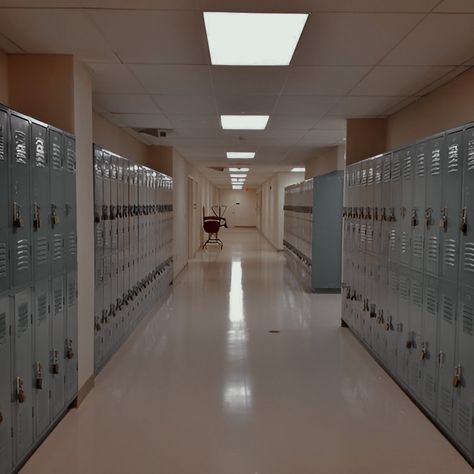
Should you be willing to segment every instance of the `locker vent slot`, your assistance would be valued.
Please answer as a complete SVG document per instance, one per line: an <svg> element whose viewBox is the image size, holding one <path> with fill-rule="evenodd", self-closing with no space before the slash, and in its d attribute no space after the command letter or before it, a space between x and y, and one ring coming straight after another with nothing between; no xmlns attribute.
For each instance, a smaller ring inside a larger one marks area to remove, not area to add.
<svg viewBox="0 0 474 474"><path fill-rule="evenodd" d="M393 228L390 232L390 247L392 251L395 251L396 249L396 230L394 229Z"/></svg>
<svg viewBox="0 0 474 474"><path fill-rule="evenodd" d="M74 232L70 232L68 235L68 249L69 255L73 256L76 255L76 233Z"/></svg>
<svg viewBox="0 0 474 474"><path fill-rule="evenodd" d="M0 242L0 278L5 278L7 275L7 247L6 243Z"/></svg>
<svg viewBox="0 0 474 474"><path fill-rule="evenodd" d="M23 271L29 269L30 265L30 250L29 241L26 239L22 239L17 241L16 250L16 255L17 267L18 271Z"/></svg>
<svg viewBox="0 0 474 474"><path fill-rule="evenodd" d="M449 419L451 414L452 402L451 390L450 389L443 385L441 388L440 395L440 411L443 416L444 419Z"/></svg>
<svg viewBox="0 0 474 474"><path fill-rule="evenodd" d="M68 148L67 150L66 167L68 172L74 174L76 170L76 167L75 154L73 149Z"/></svg>
<svg viewBox="0 0 474 474"><path fill-rule="evenodd" d="M62 288L58 288L54 290L54 313L56 314L60 313L63 309L63 295Z"/></svg>
<svg viewBox="0 0 474 474"><path fill-rule="evenodd" d="M463 305L463 332L470 336L473 336L474 332L474 308L471 307L467 305Z"/></svg>
<svg viewBox="0 0 474 474"><path fill-rule="evenodd" d="M23 132L18 130L14 132L15 154L15 161L20 164L27 164L27 153L26 134Z"/></svg>
<svg viewBox="0 0 474 474"><path fill-rule="evenodd" d="M459 171L459 144L455 143L454 143L449 146L448 153L448 173L456 172Z"/></svg>
<svg viewBox="0 0 474 474"><path fill-rule="evenodd" d="M380 184L382 181L382 167L379 165L377 165L375 169L375 182L376 184Z"/></svg>
<svg viewBox="0 0 474 474"><path fill-rule="evenodd" d="M394 159L396 160L392 160L391 175L391 180L393 181L397 181L400 179L401 175L401 164L399 159Z"/></svg>
<svg viewBox="0 0 474 474"><path fill-rule="evenodd" d="M101 247L104 245L103 238L103 227L101 224L97 224L96 229L95 236L96 234L96 247Z"/></svg>
<svg viewBox="0 0 474 474"><path fill-rule="evenodd" d="M443 320L447 323L451 325L453 324L454 318L455 306L454 301L450 298L446 296L443 296L443 311L442 309Z"/></svg>
<svg viewBox="0 0 474 474"><path fill-rule="evenodd" d="M410 179L411 178L412 166L412 159L411 154L407 154L404 159L403 173L403 177L406 179Z"/></svg>
<svg viewBox="0 0 474 474"><path fill-rule="evenodd" d="M17 316L17 325L18 331L20 334L25 332L28 328L29 319L28 308L28 303L23 303L19 306Z"/></svg>
<svg viewBox="0 0 474 474"><path fill-rule="evenodd" d="M467 170L469 171L473 171L474 169L474 139L470 139L468 142L467 147Z"/></svg>
<svg viewBox="0 0 474 474"><path fill-rule="evenodd" d="M37 248L36 258L36 262L38 266L45 264L48 260L48 241L47 237L40 237L37 239L36 250Z"/></svg>
<svg viewBox="0 0 474 474"><path fill-rule="evenodd" d="M374 182L374 171L373 167L370 167L368 170L368 176L367 183L368 185L372 185Z"/></svg>
<svg viewBox="0 0 474 474"><path fill-rule="evenodd" d="M52 165L54 169L61 169L62 167L61 146L57 143L53 143L52 152Z"/></svg>
<svg viewBox="0 0 474 474"><path fill-rule="evenodd" d="M432 375L428 373L425 373L424 387L423 390L424 395L424 399L429 402L432 402L434 397L434 379Z"/></svg>
<svg viewBox="0 0 474 474"><path fill-rule="evenodd" d="M365 243L366 239L366 225L364 224L362 224L360 228L360 241L361 243Z"/></svg>
<svg viewBox="0 0 474 474"><path fill-rule="evenodd" d="M39 168L46 168L47 164L46 156L45 151L45 145L44 140L42 137L38 136L36 137L35 138L35 166Z"/></svg>
<svg viewBox="0 0 474 474"><path fill-rule="evenodd" d="M425 175L425 157L424 152L420 152L417 157L416 168L416 173L418 177L424 177Z"/></svg>
<svg viewBox="0 0 474 474"><path fill-rule="evenodd" d="M398 277L396 273L392 272L391 271L389 277L390 281L389 286L390 284L390 290L394 293L398 292L397 291L398 283Z"/></svg>
<svg viewBox="0 0 474 474"><path fill-rule="evenodd" d="M433 176L440 175L441 169L441 152L440 148L436 148L432 150L431 159L431 175Z"/></svg>
<svg viewBox="0 0 474 474"><path fill-rule="evenodd" d="M451 267L454 267L456 262L456 241L453 239L446 239L444 243L444 264Z"/></svg>
<svg viewBox="0 0 474 474"><path fill-rule="evenodd" d="M383 182L385 183L389 183L391 180L390 164L388 160L386 160L383 167Z"/></svg>
<svg viewBox="0 0 474 474"><path fill-rule="evenodd" d="M367 228L367 245L372 245L373 243L373 227L370 225L368 225Z"/></svg>
<svg viewBox="0 0 474 474"><path fill-rule="evenodd" d="M37 320L40 325L41 325L44 320L46 319L47 313L47 298L46 294L42 294L38 297L37 302Z"/></svg>
<svg viewBox="0 0 474 474"><path fill-rule="evenodd" d="M402 232L401 235L401 250L402 254L404 254L408 252L409 248L409 236L407 232Z"/></svg>
<svg viewBox="0 0 474 474"><path fill-rule="evenodd" d="M412 303L418 306L422 306L423 300L423 296L422 285L420 281L416 280L412 280L411 285L411 299Z"/></svg>
<svg viewBox="0 0 474 474"><path fill-rule="evenodd" d="M409 282L408 278L404 277L401 277L399 280L399 288L400 296L405 299L408 299L409 297Z"/></svg>
<svg viewBox="0 0 474 474"><path fill-rule="evenodd" d="M474 272L474 243L472 242L466 242L464 248L464 271L470 272Z"/></svg>
<svg viewBox="0 0 474 474"><path fill-rule="evenodd" d="M418 259L422 259L423 257L424 243L423 234L418 233L414 233L413 235L413 239L412 244L413 245L412 250L413 257L417 258Z"/></svg>
<svg viewBox="0 0 474 474"><path fill-rule="evenodd" d="M62 259L63 257L63 241L62 234L54 234L53 237L53 259L54 261L58 261Z"/></svg>
<svg viewBox="0 0 474 474"><path fill-rule="evenodd" d="M5 130L1 124L0 127L0 160L3 161L5 160L5 150L6 152L5 145Z"/></svg>
<svg viewBox="0 0 474 474"><path fill-rule="evenodd" d="M7 334L7 330L6 313L4 312L0 314L0 344L4 344L6 342Z"/></svg>
<svg viewBox="0 0 474 474"><path fill-rule="evenodd" d="M426 311L432 315L436 315L437 303L437 294L436 289L432 288L426 288Z"/></svg>
<svg viewBox="0 0 474 474"><path fill-rule="evenodd" d="M427 251L427 258L429 262L434 264L437 265L438 261L438 237L434 236L430 236L428 240Z"/></svg>
<svg viewBox="0 0 474 474"><path fill-rule="evenodd" d="M471 435L472 418L471 409L466 403L460 402L458 414L458 424L459 432L465 440L470 439Z"/></svg>

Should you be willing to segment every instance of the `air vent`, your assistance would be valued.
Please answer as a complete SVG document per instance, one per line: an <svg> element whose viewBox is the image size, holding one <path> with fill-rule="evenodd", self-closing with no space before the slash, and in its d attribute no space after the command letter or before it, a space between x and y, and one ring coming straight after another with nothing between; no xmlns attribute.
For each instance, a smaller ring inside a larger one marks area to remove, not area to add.
<svg viewBox="0 0 474 474"><path fill-rule="evenodd" d="M169 134L173 133L173 129L167 129L147 128L141 128L137 129L134 129L138 134L150 136L156 138L167 138Z"/></svg>
<svg viewBox="0 0 474 474"><path fill-rule="evenodd" d="M225 168L223 167L208 167L209 169L219 172L224 172Z"/></svg>

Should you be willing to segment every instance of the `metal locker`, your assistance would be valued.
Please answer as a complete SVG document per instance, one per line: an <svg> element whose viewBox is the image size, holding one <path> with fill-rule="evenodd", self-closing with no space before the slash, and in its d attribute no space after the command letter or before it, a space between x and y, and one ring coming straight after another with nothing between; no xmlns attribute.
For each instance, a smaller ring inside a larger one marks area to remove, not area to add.
<svg viewBox="0 0 474 474"><path fill-rule="evenodd" d="M400 259L400 224L401 218L402 196L402 151L398 150L392 154L391 163L391 190L390 205L387 211L387 218L389 222L389 258L390 262L398 263Z"/></svg>
<svg viewBox="0 0 474 474"><path fill-rule="evenodd" d="M456 316L458 308L458 287L455 283L439 280L439 294L440 298L438 330L438 342L439 346L438 359L438 396L437 419L447 430L452 430L453 379L455 363Z"/></svg>
<svg viewBox="0 0 474 474"><path fill-rule="evenodd" d="M49 128L49 144L51 192L51 202L50 207L52 242L52 272L53 276L62 274L65 269L65 236L64 232L65 228L65 183L64 160L64 142L63 135L61 131Z"/></svg>
<svg viewBox="0 0 474 474"><path fill-rule="evenodd" d="M374 346L375 351L383 362L388 366L387 338L389 333L385 324L385 320L389 318L389 314L387 296L389 292L389 286L388 269L386 263L386 261L380 258L378 264L378 277L376 317L376 328Z"/></svg>
<svg viewBox="0 0 474 474"><path fill-rule="evenodd" d="M51 385L51 414L53 420L63 411L65 405L64 390L64 380L65 375L64 366L64 344L66 332L65 327L65 277L61 275L53 278L52 283L52 307L51 330L50 363Z"/></svg>
<svg viewBox="0 0 474 474"><path fill-rule="evenodd" d="M398 266L392 263L388 268L388 288L387 309L387 313L384 319L385 341L385 361L387 369L394 375L397 373L397 327L398 305L399 300L398 296L399 288L399 277Z"/></svg>
<svg viewBox="0 0 474 474"><path fill-rule="evenodd" d="M410 340L410 336L408 332L410 303L410 273L408 267L403 266L399 266L398 285L398 304L396 322L395 326L396 328L397 350L397 373L398 379L403 385L408 386L408 358L409 354L407 350L407 345Z"/></svg>
<svg viewBox="0 0 474 474"><path fill-rule="evenodd" d="M0 202L5 203L9 202L9 169L9 123L7 110L0 106ZM10 287L9 240L10 219L11 213L10 206L2 205L0 208L0 294Z"/></svg>
<svg viewBox="0 0 474 474"><path fill-rule="evenodd" d="M111 169L111 158L109 153L103 150L102 157L102 178L103 184L102 188L103 192L103 211L102 216L103 228L104 250L104 256L110 256L112 246L111 242L112 234L111 218L110 214L111 198L111 183L110 179Z"/></svg>
<svg viewBox="0 0 474 474"><path fill-rule="evenodd" d="M78 341L77 298L77 272L74 270L68 272L66 279L66 322L65 327L66 331L64 345L65 375L65 400L66 406L70 404L77 395L78 385L78 360L77 355Z"/></svg>
<svg viewBox="0 0 474 474"><path fill-rule="evenodd" d="M412 213L414 161L414 151L413 147L406 147L401 152L401 160L402 170L401 185L400 208L396 210L398 220L399 236L399 262L404 265L410 265L411 247L411 239L413 218Z"/></svg>
<svg viewBox="0 0 474 474"><path fill-rule="evenodd" d="M65 218L66 258L66 268L68 272L77 269L77 238L76 221L77 217L76 198L76 160L75 141L74 137L64 133L65 161L65 205L64 214Z"/></svg>
<svg viewBox="0 0 474 474"><path fill-rule="evenodd" d="M10 472L12 465L12 448L11 425L12 416L11 409L12 404L11 363L10 311L10 299L5 293L0 299L0 472L5 473Z"/></svg>
<svg viewBox="0 0 474 474"><path fill-rule="evenodd" d="M104 247L104 216L105 212L103 194L103 177L102 154L102 150L96 146L94 148L94 218L95 240L95 254L96 260L103 257Z"/></svg>
<svg viewBox="0 0 474 474"><path fill-rule="evenodd" d="M103 348L105 324L105 318L103 298L103 290L104 292L103 284L104 278L103 257L98 258L96 254L95 269L95 288L94 311L94 317L95 339L94 337L95 346L94 350L95 370L97 372L102 363L103 355Z"/></svg>
<svg viewBox="0 0 474 474"><path fill-rule="evenodd" d="M365 210L364 214L366 223L366 252L373 253L374 251L374 195L375 173L374 164L375 166L375 159L367 159L367 182L365 196Z"/></svg>
<svg viewBox="0 0 474 474"><path fill-rule="evenodd" d="M473 408L474 402L474 288L464 286L461 291L461 305L457 327L457 344L453 376L454 394L454 417L453 429L455 438L459 443L473 462L474 458L474 437L473 430L474 412Z"/></svg>
<svg viewBox="0 0 474 474"><path fill-rule="evenodd" d="M32 229L33 255L34 264L33 269L33 277L37 281L50 277L51 267L50 240L51 231L50 210L51 197L50 194L50 168L48 150L47 126L36 122L31 122L31 177L32 191L31 195Z"/></svg>
<svg viewBox="0 0 474 474"><path fill-rule="evenodd" d="M429 157L429 141L424 141L417 144L415 149L413 183L413 202L410 214L412 230L411 257L411 267L417 271L423 271L425 240L425 204L426 182L426 164Z"/></svg>
<svg viewBox="0 0 474 474"><path fill-rule="evenodd" d="M374 169L374 184L372 217L374 229L374 241L373 250L376 255L381 255L382 237L382 226L383 204L383 156L378 156L375 158Z"/></svg>
<svg viewBox="0 0 474 474"><path fill-rule="evenodd" d="M32 277L31 238L30 186L30 123L28 119L15 113L10 113L11 132L10 137L10 151L11 155L10 164L11 168L10 183L10 225L11 231L10 260L12 264L12 284L13 288L19 288L29 283Z"/></svg>
<svg viewBox="0 0 474 474"><path fill-rule="evenodd" d="M380 254L388 259L389 250L391 222L389 220L389 215L391 208L391 153L387 154L383 155L382 162L382 201L381 224L381 231L382 235L381 237Z"/></svg>
<svg viewBox="0 0 474 474"><path fill-rule="evenodd" d="M424 343L422 333L423 299L423 276L421 272L411 271L410 276L410 293L409 318L407 330L405 351L408 355L408 375L407 379L409 391L417 397L421 397L421 366L424 360L435 355L430 353Z"/></svg>
<svg viewBox="0 0 474 474"><path fill-rule="evenodd" d="M33 383L34 400L35 414L35 439L39 438L47 431L50 421L50 401L49 397L50 389L49 369L50 353L51 304L50 299L51 292L50 279L40 281L36 281L34 291L34 309L33 313L34 329Z"/></svg>
<svg viewBox="0 0 474 474"><path fill-rule="evenodd" d="M110 352L110 348L112 333L113 315L111 311L111 257L106 255L103 259L103 312L102 317L103 325L102 323L103 346L103 354L104 358L107 358Z"/></svg>
<svg viewBox="0 0 474 474"><path fill-rule="evenodd" d="M442 162L443 185L441 209L440 230L441 263L440 274L441 278L454 282L458 280L460 224L460 214L462 199L462 173L463 169L462 158L462 149L463 135L462 130L457 130L447 134L444 158Z"/></svg>
<svg viewBox="0 0 474 474"><path fill-rule="evenodd" d="M474 287L474 234L472 226L474 222L474 126L466 128L464 132L464 145L463 149L464 153L463 168L464 166L464 187L463 200L460 219L460 225L462 244L462 248L460 268L460 276L462 284L470 287Z"/></svg>
<svg viewBox="0 0 474 474"><path fill-rule="evenodd" d="M437 278L429 275L424 275L423 282L423 302L422 325L422 346L426 352L426 355L420 364L421 368L421 401L424 406L433 417L436 413L437 407L437 382L439 358L438 343L439 295L439 284Z"/></svg>
<svg viewBox="0 0 474 474"><path fill-rule="evenodd" d="M434 276L439 275L440 235L440 230L439 226L440 216L442 185L441 158L444 151L444 134L430 138L429 143L429 155L426 164L426 204L424 220L425 230L424 272Z"/></svg>
<svg viewBox="0 0 474 474"><path fill-rule="evenodd" d="M13 413L14 464L19 463L29 451L33 443L33 408L32 385L33 376L32 369L32 346L33 342L32 323L31 289L26 289L15 293L13 300L14 328L14 342L12 364L12 372L13 378L12 382L14 398Z"/></svg>

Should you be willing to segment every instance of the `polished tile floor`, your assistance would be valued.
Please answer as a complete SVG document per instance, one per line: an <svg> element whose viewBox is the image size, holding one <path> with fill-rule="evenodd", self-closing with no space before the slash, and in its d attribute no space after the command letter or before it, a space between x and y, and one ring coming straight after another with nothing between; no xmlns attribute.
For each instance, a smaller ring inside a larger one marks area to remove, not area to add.
<svg viewBox="0 0 474 474"><path fill-rule="evenodd" d="M200 253L178 279L171 296L160 310L145 319L96 380L96 386L79 409L70 411L24 468L25 473L135 474L140 473L185 474L425 474L462 474L473 472L464 460L374 361L347 330L339 327L339 295L306 295L285 270L284 260L255 230L235 230L224 233L224 252L210 251Z"/></svg>

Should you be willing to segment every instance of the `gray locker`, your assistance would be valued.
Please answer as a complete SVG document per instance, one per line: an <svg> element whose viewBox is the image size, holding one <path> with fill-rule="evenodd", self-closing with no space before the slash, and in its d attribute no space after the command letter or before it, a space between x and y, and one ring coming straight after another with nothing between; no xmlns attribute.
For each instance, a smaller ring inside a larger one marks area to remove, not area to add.
<svg viewBox="0 0 474 474"><path fill-rule="evenodd" d="M383 156L376 156L374 164L374 181L373 204L372 216L374 231L374 238L373 251L376 255L380 255L382 250L382 226L383 204Z"/></svg>
<svg viewBox="0 0 474 474"><path fill-rule="evenodd" d="M387 296L389 291L388 270L386 263L380 259L378 265L378 271L379 275L377 293L377 298L376 302L377 308L377 312L375 340L375 350L382 361L388 364L387 340L387 336L389 333L390 328L385 326L386 322L385 321L389 316Z"/></svg>
<svg viewBox="0 0 474 474"><path fill-rule="evenodd" d="M434 137L429 140L429 159L426 164L426 206L424 219L425 229L425 244L424 271L429 274L435 276L439 275L440 235L440 227L439 229L442 189L441 157L444 152L444 135L440 135Z"/></svg>
<svg viewBox="0 0 474 474"><path fill-rule="evenodd" d="M386 335L385 357L384 358L387 369L393 374L397 374L397 327L398 305L399 300L398 296L399 288L399 281L398 266L395 264L391 264L388 268L388 287L387 310L387 314L385 318L384 327Z"/></svg>
<svg viewBox="0 0 474 474"><path fill-rule="evenodd" d="M389 229L389 258L390 262L398 263L400 259L400 227L402 200L402 151L397 151L392 154L391 163L391 189L390 206L387 211L388 215L387 218L390 224Z"/></svg>
<svg viewBox="0 0 474 474"><path fill-rule="evenodd" d="M10 163L11 167L10 184L10 223L11 233L10 260L12 264L12 286L17 289L31 282L32 274L31 241L30 183L30 123L28 119L12 112L10 116L11 130L11 158Z"/></svg>
<svg viewBox="0 0 474 474"><path fill-rule="evenodd" d="M96 260L103 257L104 247L104 217L107 211L104 209L103 188L103 180L102 157L102 150L96 146L94 150L95 155L94 162L94 218L95 240L95 254Z"/></svg>
<svg viewBox="0 0 474 474"><path fill-rule="evenodd" d="M11 416L12 418L11 408L12 390L10 360L11 349L10 326L10 304L9 297L4 294L0 299L0 421L0 472L10 472L12 465L12 449L11 426Z"/></svg>
<svg viewBox="0 0 474 474"><path fill-rule="evenodd" d="M51 268L50 239L51 230L50 213L50 176L48 148L47 126L36 122L32 122L31 127L31 176L32 192L31 197L33 254L34 264L33 271L35 280L40 281L50 276Z"/></svg>
<svg viewBox="0 0 474 474"><path fill-rule="evenodd" d="M432 355L428 352L428 348L424 344L422 332L423 306L423 276L421 272L410 271L410 295L409 318L407 332L406 336L405 351L408 355L408 388L411 393L417 397L421 397L421 367L424 360Z"/></svg>
<svg viewBox="0 0 474 474"><path fill-rule="evenodd" d="M386 153L382 159L382 180L383 184L382 195L382 204L381 227L382 237L380 249L380 254L385 257L388 257L389 253L391 222L389 219L391 210L391 153Z"/></svg>
<svg viewBox="0 0 474 474"><path fill-rule="evenodd" d="M75 138L65 133L64 137L65 157L65 207L64 211L65 221L65 233L66 269L69 271L77 269L77 242L76 221L77 217L76 198L76 161Z"/></svg>
<svg viewBox="0 0 474 474"><path fill-rule="evenodd" d="M52 271L53 276L58 275L63 273L65 269L65 207L65 182L64 143L62 131L50 129L49 134L49 144L51 192L50 217L51 221L51 233Z"/></svg>
<svg viewBox="0 0 474 474"><path fill-rule="evenodd" d="M52 279L52 312L50 362L51 386L51 414L53 419L57 418L64 408L65 404L64 391L64 379L65 375L64 358L65 324L65 277L61 275Z"/></svg>
<svg viewBox="0 0 474 474"><path fill-rule="evenodd" d="M413 191L414 157L414 151L413 147L406 147L401 152L401 161L402 169L401 186L400 209L396 211L398 213L399 245L399 262L404 265L410 265L411 249L412 213Z"/></svg>
<svg viewBox="0 0 474 474"><path fill-rule="evenodd" d="M32 345L33 343L31 293L30 289L26 289L16 293L13 298L14 329L13 368L13 378L12 382L14 395L13 416L14 462L18 463L24 458L33 445L33 408L32 383L33 378L32 367Z"/></svg>
<svg viewBox="0 0 474 474"><path fill-rule="evenodd" d="M0 202L5 203L9 202L9 140L8 113L6 109L0 107ZM0 207L0 294L10 287L9 241L9 234L11 210L9 206L4 205Z"/></svg>
<svg viewBox="0 0 474 474"><path fill-rule="evenodd" d="M67 290L66 291L66 335L64 345L65 375L65 402L67 406L72 402L76 395L78 390L78 367L77 348L78 344L77 293L77 272L74 270L68 272L66 279Z"/></svg>
<svg viewBox="0 0 474 474"><path fill-rule="evenodd" d="M409 352L407 349L407 343L410 341L408 329L409 323L410 297L410 272L408 267L400 266L398 269L398 302L396 321L396 328L397 350L397 373L399 381L406 386L408 385L408 360Z"/></svg>

